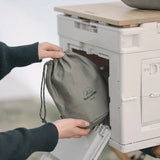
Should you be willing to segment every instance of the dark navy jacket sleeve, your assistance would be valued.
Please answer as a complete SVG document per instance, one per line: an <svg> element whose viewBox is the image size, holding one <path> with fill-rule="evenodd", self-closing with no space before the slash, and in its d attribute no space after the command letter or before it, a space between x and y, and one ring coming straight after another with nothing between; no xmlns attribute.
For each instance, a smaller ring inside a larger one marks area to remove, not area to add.
<svg viewBox="0 0 160 160"><path fill-rule="evenodd" d="M55 147L57 143L58 139L58 132L56 127L51 123L48 123L38 128L32 129L19 128L11 131L5 132L0 132L0 160L24 160L30 156L33 152L40 151L52 151Z"/></svg>
<svg viewBox="0 0 160 160"><path fill-rule="evenodd" d="M52 151L55 147L57 145L58 139L58 131L55 125L51 123L48 123L38 128L30 129L20 128L6 132L0 132L0 160L24 160L28 157L34 152L39 151ZM5 44L1 42L0 43L0 79L1 79L15 67L20 67L25 66L31 64L35 62L39 62L38 53L38 43L36 43L29 45L17 47L10 47Z"/></svg>
<svg viewBox="0 0 160 160"><path fill-rule="evenodd" d="M25 66L31 64L35 62L39 62L38 53L38 43L36 43L29 45L22 46L16 47L10 47L5 44L1 42L0 43L0 79L1 79L7 74L15 67L20 67Z"/></svg>

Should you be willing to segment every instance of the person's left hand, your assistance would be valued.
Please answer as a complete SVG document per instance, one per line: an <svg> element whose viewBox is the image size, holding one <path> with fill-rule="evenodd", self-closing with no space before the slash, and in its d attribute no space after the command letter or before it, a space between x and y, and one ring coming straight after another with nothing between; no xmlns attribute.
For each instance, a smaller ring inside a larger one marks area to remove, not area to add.
<svg viewBox="0 0 160 160"><path fill-rule="evenodd" d="M55 59L56 58L60 58L64 56L65 54L63 52L62 48L59 47L59 46L46 42L42 42L44 43L39 43L38 48L38 52L39 60L42 60L44 58L51 58Z"/></svg>

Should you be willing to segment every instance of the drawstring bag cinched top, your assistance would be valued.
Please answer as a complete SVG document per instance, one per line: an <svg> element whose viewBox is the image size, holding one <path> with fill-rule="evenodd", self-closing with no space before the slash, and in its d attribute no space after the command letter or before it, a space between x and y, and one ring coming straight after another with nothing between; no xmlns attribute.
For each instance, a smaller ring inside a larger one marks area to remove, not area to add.
<svg viewBox="0 0 160 160"><path fill-rule="evenodd" d="M160 10L160 0L122 0L124 3L131 7L143 9L154 10Z"/></svg>
<svg viewBox="0 0 160 160"><path fill-rule="evenodd" d="M44 97L45 89L45 82L49 92L55 103L59 111L62 118L69 118L82 119L87 121L90 123L90 127L92 127L99 123L103 121L103 119L107 116L108 112L108 94L107 90L108 90L106 81L99 68L99 67L86 57L79 55L70 51L65 52L65 56L59 59L51 60L45 63L44 67L43 74L41 89L41 106L40 115L43 122L45 122L46 113L45 100L45 95ZM44 109L44 113L42 117L42 109Z"/></svg>

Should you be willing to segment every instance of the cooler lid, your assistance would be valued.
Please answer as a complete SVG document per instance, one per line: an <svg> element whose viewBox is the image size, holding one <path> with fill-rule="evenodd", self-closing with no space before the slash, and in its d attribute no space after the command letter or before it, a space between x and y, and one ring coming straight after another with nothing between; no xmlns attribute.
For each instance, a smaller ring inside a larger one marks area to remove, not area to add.
<svg viewBox="0 0 160 160"><path fill-rule="evenodd" d="M70 6L59 7L55 7L55 11L62 12L69 15L87 19L91 20L105 23L110 24L116 26L126 27L129 26L136 26L140 24L152 22L159 22L160 20L160 11L152 10L145 10L135 9L127 6L122 2L111 2L109 3L105 3L89 4Z"/></svg>

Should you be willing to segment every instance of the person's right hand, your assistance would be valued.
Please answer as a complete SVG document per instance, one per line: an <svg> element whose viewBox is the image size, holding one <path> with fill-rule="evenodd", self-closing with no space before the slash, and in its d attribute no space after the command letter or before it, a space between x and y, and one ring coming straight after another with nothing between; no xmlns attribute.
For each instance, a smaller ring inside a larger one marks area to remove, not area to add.
<svg viewBox="0 0 160 160"><path fill-rule="evenodd" d="M54 44L46 42L42 42L44 43L39 43L38 48L38 52L39 60L41 60L45 58L51 58L55 59L56 58L60 58L64 56L65 54L63 52L62 48L61 48L58 46Z"/></svg>
<svg viewBox="0 0 160 160"><path fill-rule="evenodd" d="M57 129L59 133L59 138L81 138L79 137L84 136L88 135L88 134L90 130L90 128L88 129L83 129L79 127L85 127L89 126L89 123L87 121L76 119L60 119L62 120L58 120L52 123L57 127Z"/></svg>

